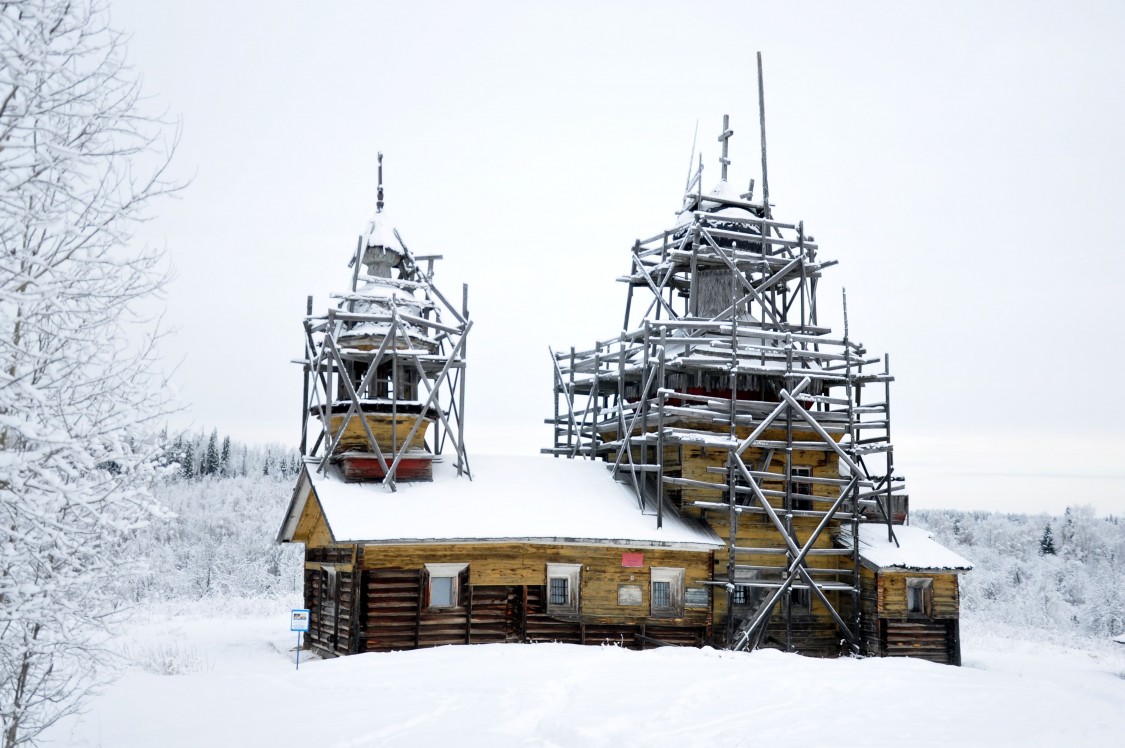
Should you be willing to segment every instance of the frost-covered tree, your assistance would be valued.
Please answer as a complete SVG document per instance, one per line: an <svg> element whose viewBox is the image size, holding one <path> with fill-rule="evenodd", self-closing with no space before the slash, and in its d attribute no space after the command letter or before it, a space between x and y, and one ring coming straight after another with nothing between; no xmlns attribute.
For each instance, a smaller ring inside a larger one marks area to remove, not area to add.
<svg viewBox="0 0 1125 748"><path fill-rule="evenodd" d="M0 0L0 711L3 748L33 743L44 728L80 707L83 698L103 675L102 635L118 604L115 588L130 565L118 554L122 538L160 512L149 488L158 468L157 418L168 409L166 391L154 365L156 330L138 313L138 303L160 290L165 280L161 253L130 251L131 231L154 199L173 189L163 177L170 149L159 147L164 125L140 115L138 81L125 66L122 36L108 26L108 17L99 0Z"/></svg>
<svg viewBox="0 0 1125 748"><path fill-rule="evenodd" d="M915 510L912 521L933 531L938 539L974 562L974 570L960 578L963 617L973 623L1008 627L1023 626L1035 631L1034 636L1047 635L1072 639L1076 634L1101 639L1125 632L1125 569L1119 560L1125 552L1125 529L1112 517L1098 517L1090 506L1070 507L1062 517L1014 515L946 510ZM1054 553L1042 549L1054 547Z"/></svg>

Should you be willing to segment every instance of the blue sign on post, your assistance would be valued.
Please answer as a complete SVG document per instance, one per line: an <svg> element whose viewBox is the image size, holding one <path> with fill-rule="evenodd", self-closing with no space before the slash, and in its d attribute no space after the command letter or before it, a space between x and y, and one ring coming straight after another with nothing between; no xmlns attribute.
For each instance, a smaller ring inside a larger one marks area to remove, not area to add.
<svg viewBox="0 0 1125 748"><path fill-rule="evenodd" d="M291 609L291 631L297 632L297 644L296 667L299 671L299 665L301 641L301 633L309 631L310 619L310 613L309 609Z"/></svg>

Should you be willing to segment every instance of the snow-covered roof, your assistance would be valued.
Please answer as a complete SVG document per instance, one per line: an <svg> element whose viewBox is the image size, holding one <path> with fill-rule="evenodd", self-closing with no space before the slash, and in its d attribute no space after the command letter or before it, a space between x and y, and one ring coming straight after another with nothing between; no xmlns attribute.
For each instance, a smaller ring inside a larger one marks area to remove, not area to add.
<svg viewBox="0 0 1125 748"><path fill-rule="evenodd" d="M1125 634L1124 634L1114 639L1115 643L1125 644Z"/></svg>
<svg viewBox="0 0 1125 748"><path fill-rule="evenodd" d="M972 563L933 540L930 532L920 528L896 524L893 529L899 545L888 539L886 524L880 523L871 523L859 525L859 550L862 561L881 569L899 568L917 570L967 571L972 569ZM845 524L836 540L842 547L852 546L851 527Z"/></svg>
<svg viewBox="0 0 1125 748"><path fill-rule="evenodd" d="M515 540L553 543L584 542L605 545L635 545L707 550L722 546L722 540L702 523L665 514L662 528L657 529L655 515L639 511L633 491L612 479L606 463L535 456L501 456L483 455L472 458L473 479L458 478L452 463L434 461L432 482L399 483L395 493L380 484L344 482L332 467L327 475L317 472L315 463L308 463L278 539L291 540L312 487L335 542L369 542L370 543Z"/></svg>

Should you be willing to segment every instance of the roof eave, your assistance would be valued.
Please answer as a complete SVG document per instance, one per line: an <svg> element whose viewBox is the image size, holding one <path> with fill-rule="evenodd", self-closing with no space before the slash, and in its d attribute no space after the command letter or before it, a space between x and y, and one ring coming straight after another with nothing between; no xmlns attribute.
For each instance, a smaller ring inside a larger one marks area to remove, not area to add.
<svg viewBox="0 0 1125 748"><path fill-rule="evenodd" d="M564 545L639 548L647 548L657 550L673 550L693 552L709 552L724 546L721 542L677 542L629 539L554 537L461 537L459 538L404 538L382 539L345 538L335 541L346 543L360 543L365 545L388 546L460 544L484 544L495 545L500 544L523 543L538 545Z"/></svg>

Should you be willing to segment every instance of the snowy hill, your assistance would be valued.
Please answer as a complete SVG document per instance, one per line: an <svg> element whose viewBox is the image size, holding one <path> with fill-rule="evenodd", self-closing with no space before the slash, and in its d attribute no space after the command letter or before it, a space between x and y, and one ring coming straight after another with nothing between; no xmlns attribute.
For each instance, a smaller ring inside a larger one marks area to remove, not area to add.
<svg viewBox="0 0 1125 748"><path fill-rule="evenodd" d="M304 662L295 670L286 606L275 603L268 613L248 607L243 617L214 617L205 613L153 614L130 636L130 653L139 664L92 702L88 714L56 725L44 745L74 747L303 746L683 746L820 745L831 734L833 746L1116 746L1125 732L1125 653L1107 640L1104 652L1080 651L1009 639L970 627L965 633L965 668L947 667L911 659L818 660L772 651L746 653L674 648L637 652L615 648L552 644L461 646Z"/></svg>

